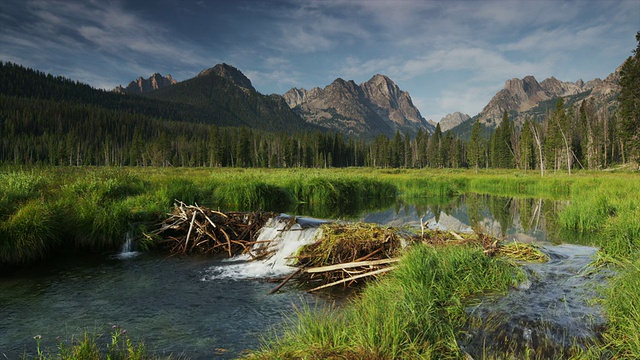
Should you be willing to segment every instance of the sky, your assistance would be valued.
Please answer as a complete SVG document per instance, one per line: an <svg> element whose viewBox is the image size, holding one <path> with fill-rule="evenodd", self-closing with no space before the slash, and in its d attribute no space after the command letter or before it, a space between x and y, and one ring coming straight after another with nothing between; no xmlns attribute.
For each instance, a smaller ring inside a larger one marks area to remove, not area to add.
<svg viewBox="0 0 640 360"><path fill-rule="evenodd" d="M563 81L589 80L606 77L622 64L636 46L635 35L640 29L640 0L507 1L328 0L324 1L197 0L0 0L0 59L109 90L141 77L147 78L154 73L170 74L178 81L186 80L219 63L226 63L241 70L262 94L283 94L293 87L310 89L317 86L323 88L338 78L363 83L376 74L384 74L410 95L424 117L436 121L455 110L475 116L504 85L506 80L533 75L539 81L552 76Z"/></svg>

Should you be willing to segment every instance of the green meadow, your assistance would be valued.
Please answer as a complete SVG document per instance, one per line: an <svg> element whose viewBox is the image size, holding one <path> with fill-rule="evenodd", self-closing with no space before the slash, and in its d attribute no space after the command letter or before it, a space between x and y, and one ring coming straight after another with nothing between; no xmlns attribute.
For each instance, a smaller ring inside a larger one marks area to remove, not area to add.
<svg viewBox="0 0 640 360"><path fill-rule="evenodd" d="M592 359L611 358L628 359L640 357L640 220L640 174L628 172L587 172L548 174L541 178L537 173L523 173L511 170L468 171L464 170L344 169L315 170L309 169L261 169L37 167L1 167L0 172L0 270L19 271L20 267L61 254L107 253L117 251L127 232L139 233L172 209L175 200L203 205L222 210L263 210L287 212L325 218L349 219L367 211L392 207L397 201L420 204L421 199L447 199L462 194L486 194L522 198L538 198L567 201L569 205L562 209L557 216L558 231L600 249L593 264L616 274L600 291L608 320L597 346L587 349L577 348L563 357ZM432 249L426 246L417 246L407 251L397 270L370 285L341 309L300 309L281 333L265 338L261 349L246 356L256 359L464 359L456 343L466 319L464 306L480 294L505 291L521 278L519 267L499 257L487 258L480 249L467 246ZM527 358L543 358L533 350Z"/></svg>

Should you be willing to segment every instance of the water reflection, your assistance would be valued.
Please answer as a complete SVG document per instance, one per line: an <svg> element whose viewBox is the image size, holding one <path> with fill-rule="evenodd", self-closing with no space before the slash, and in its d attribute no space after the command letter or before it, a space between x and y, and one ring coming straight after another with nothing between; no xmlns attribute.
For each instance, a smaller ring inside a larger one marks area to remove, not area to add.
<svg viewBox="0 0 640 360"><path fill-rule="evenodd" d="M496 294L474 300L480 304L468 307L471 320L458 343L474 358L491 357L520 358L530 354L538 358L567 358L572 346L586 348L594 342L604 321L601 310L593 300L598 296L594 288L604 282L607 275L601 272L589 272L589 265L597 249L589 246L571 245L566 243L589 243L560 230L557 214L566 206L567 202L536 198L522 198L495 196L480 194L464 194L459 196L439 199L426 199L411 203L399 202L392 208L363 216L362 221L379 223L385 225L419 227L421 223L432 229L451 230L458 232L485 232L504 239L537 244L552 260L542 264L522 264L528 280L506 294Z"/></svg>
<svg viewBox="0 0 640 360"><path fill-rule="evenodd" d="M404 226L419 227L421 222L431 228L436 229L460 231L464 232L479 231L503 238L507 240L515 240L523 242L539 242L557 244L565 242L566 238L558 229L557 214L565 206L567 202L536 198L518 198L469 193L453 197L444 197L417 199L412 199L408 201L399 201L393 206L383 211L371 212L361 217L361 221L378 223L384 225L400 227Z"/></svg>

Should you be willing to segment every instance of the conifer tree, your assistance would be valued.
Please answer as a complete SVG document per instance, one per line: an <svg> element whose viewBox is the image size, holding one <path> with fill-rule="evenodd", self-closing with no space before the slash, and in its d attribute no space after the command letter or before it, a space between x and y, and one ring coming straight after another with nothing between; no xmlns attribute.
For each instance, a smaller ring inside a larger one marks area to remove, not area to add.
<svg viewBox="0 0 640 360"><path fill-rule="evenodd" d="M633 52L634 55L628 58L623 65L620 75L620 82L621 90L619 98L619 113L621 120L621 140L625 145L629 159L640 164L640 30L636 35L637 47Z"/></svg>
<svg viewBox="0 0 640 360"><path fill-rule="evenodd" d="M475 169L476 174L480 165L483 152L482 147L482 136L481 138L482 127L479 121L476 121L473 126L469 143L467 149L467 158L470 166L473 166Z"/></svg>

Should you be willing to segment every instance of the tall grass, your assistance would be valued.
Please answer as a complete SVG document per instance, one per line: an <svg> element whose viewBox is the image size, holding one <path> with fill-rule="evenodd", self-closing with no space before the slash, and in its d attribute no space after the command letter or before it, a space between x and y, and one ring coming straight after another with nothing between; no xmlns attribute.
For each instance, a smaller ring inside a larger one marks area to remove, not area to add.
<svg viewBox="0 0 640 360"><path fill-rule="evenodd" d="M56 214L50 205L45 203L38 199L33 199L24 204L4 221L0 222L0 264L30 263L45 258L48 254L50 250L56 248L60 241L60 236L61 230L59 224L56 220Z"/></svg>
<svg viewBox="0 0 640 360"><path fill-rule="evenodd" d="M213 195L213 202L242 210L256 210L269 209L275 211L283 211L291 207L294 201L291 193L282 187L256 180L251 179L243 182L233 182L221 185L214 190Z"/></svg>
<svg viewBox="0 0 640 360"><path fill-rule="evenodd" d="M39 172L33 170L29 171L12 171L0 172L0 205L0 217L10 213L20 206L25 201L40 196L46 186L49 179Z"/></svg>
<svg viewBox="0 0 640 360"><path fill-rule="evenodd" d="M354 213L368 209L391 205L395 200L397 189L391 182L379 180L364 172L354 175L344 171L288 170L201 169L115 168L60 168L47 167L27 169L1 169L0 178L0 266L20 264L39 260L61 250L101 251L118 249L132 223L157 221L159 216L171 210L176 200L218 208L224 211L245 210L289 211L297 207L307 215L342 215L345 208ZM27 214L33 214L32 219L36 218L37 211L37 222L27 225Z"/></svg>
<svg viewBox="0 0 640 360"><path fill-rule="evenodd" d="M464 306L472 296L488 291L503 291L519 280L519 271L505 261L485 256L481 249L465 246L434 249L420 244L405 255L398 268L382 280L367 287L359 297L342 310L321 310L303 309L294 321L294 325L286 329L281 337L266 340L261 350L247 357L254 359L291 358L320 359L332 358L341 359L456 359L462 356L455 340L467 318Z"/></svg>
<svg viewBox="0 0 640 360"><path fill-rule="evenodd" d="M617 277L613 279L606 291L607 300L605 304L609 322L609 326L604 335L605 342L604 346L600 349L597 357L602 358L604 353L608 358L627 359L636 359L640 358L640 265L640 257L636 257L636 259L628 263L623 269Z"/></svg>

